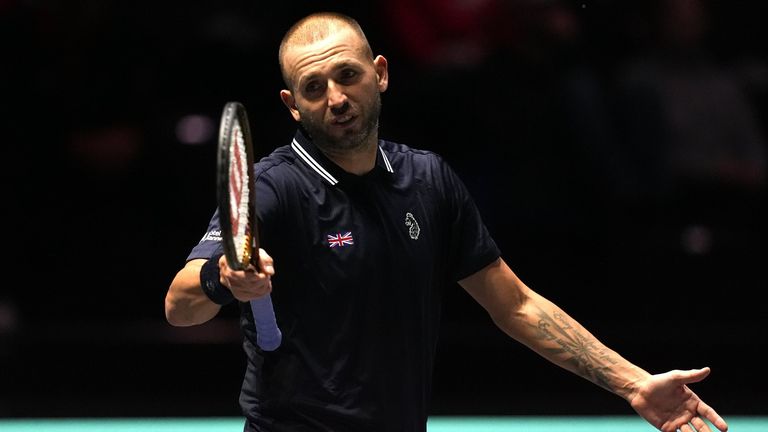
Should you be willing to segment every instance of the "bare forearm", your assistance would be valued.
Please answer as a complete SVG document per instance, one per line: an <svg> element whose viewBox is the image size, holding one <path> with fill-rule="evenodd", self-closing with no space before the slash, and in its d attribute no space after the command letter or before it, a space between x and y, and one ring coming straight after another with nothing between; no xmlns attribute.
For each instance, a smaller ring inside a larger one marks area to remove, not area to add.
<svg viewBox="0 0 768 432"><path fill-rule="evenodd" d="M197 262L190 262L181 270L177 274L170 286L165 299L165 312L168 322L175 326L190 326L204 323L216 316L220 310L220 306L210 300L202 290L199 279L200 268L204 260Z"/></svg>
<svg viewBox="0 0 768 432"><path fill-rule="evenodd" d="M473 274L458 282L477 302L483 306L497 325L509 335L550 361L604 388L625 399L644 418L658 429L666 431L680 430L681 425L696 424L698 430L706 430L702 418L708 419L721 431L727 430L727 424L708 406L699 400L697 396L687 388L686 384L699 381L709 373L708 369L689 371L671 371L665 374L652 375L623 358L614 351L606 347L581 325L556 305L528 288L500 258Z"/></svg>
<svg viewBox="0 0 768 432"><path fill-rule="evenodd" d="M503 321L497 321L497 325L514 338L532 349L550 361L626 399L630 398L633 394L636 382L648 376L647 372L634 365L604 345L580 324L554 304L534 292L529 291L527 299L520 309Z"/></svg>

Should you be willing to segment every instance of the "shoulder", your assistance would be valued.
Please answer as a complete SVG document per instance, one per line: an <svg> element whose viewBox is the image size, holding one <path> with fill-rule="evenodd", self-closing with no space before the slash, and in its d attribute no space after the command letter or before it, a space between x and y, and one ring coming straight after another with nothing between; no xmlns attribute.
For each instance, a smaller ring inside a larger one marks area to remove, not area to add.
<svg viewBox="0 0 768 432"><path fill-rule="evenodd" d="M417 148L391 141L381 141L380 146L384 153L390 158L396 185L404 187L419 187L429 191L439 197L448 198L463 194L466 190L461 179L443 156L433 151Z"/></svg>
<svg viewBox="0 0 768 432"><path fill-rule="evenodd" d="M290 146L286 145L277 148L268 155L260 159L254 166L256 179L262 179L266 177L275 178L283 177L290 174L295 163L295 158Z"/></svg>
<svg viewBox="0 0 768 432"><path fill-rule="evenodd" d="M436 170L442 170L447 164L443 157L436 152L414 147L393 141L385 140L380 140L380 146L390 159L394 169L399 168L414 172L420 172L427 173Z"/></svg>

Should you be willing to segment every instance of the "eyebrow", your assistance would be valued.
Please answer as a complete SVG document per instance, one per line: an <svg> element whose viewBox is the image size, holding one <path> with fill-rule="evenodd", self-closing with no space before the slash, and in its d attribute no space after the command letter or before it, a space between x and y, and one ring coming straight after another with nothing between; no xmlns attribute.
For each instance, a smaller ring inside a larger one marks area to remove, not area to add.
<svg viewBox="0 0 768 432"><path fill-rule="evenodd" d="M332 65L331 70L333 72L349 67L358 69L362 69L362 62L344 59L335 64ZM322 74L318 72L312 72L298 79L298 88L313 80Z"/></svg>

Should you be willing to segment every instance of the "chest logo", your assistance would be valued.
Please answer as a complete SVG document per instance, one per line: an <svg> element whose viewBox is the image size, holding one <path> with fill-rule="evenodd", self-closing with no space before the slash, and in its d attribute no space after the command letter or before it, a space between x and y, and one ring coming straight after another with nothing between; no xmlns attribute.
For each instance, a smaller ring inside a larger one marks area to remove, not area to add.
<svg viewBox="0 0 768 432"><path fill-rule="evenodd" d="M420 229L418 223L412 213L408 212L406 213L405 224L409 230L409 235L411 239L416 240L418 239L420 233Z"/></svg>
<svg viewBox="0 0 768 432"><path fill-rule="evenodd" d="M342 247L346 245L354 245L354 240L351 232L347 232L344 234L338 233L334 235L327 235L327 239L330 248L338 247Z"/></svg>

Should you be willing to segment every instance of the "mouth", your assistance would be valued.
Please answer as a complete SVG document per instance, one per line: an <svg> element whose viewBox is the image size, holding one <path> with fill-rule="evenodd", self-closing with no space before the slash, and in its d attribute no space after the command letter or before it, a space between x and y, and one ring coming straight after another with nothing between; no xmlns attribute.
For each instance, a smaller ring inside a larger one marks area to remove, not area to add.
<svg viewBox="0 0 768 432"><path fill-rule="evenodd" d="M353 115L349 114L345 114L345 115L338 116L333 119L331 123L335 126L346 126L354 122L354 121L357 117Z"/></svg>

